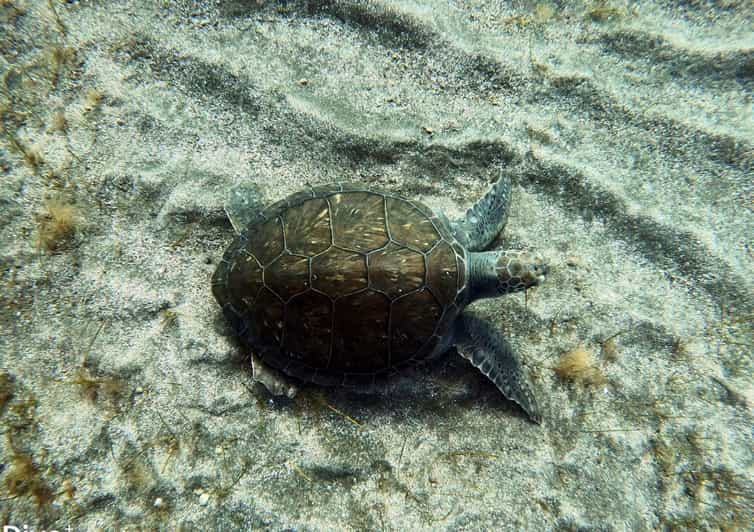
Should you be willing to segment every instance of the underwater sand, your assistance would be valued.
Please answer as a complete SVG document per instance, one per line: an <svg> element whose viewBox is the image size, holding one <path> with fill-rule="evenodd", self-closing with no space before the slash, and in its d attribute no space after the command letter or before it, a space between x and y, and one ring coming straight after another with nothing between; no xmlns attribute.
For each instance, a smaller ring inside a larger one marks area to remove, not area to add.
<svg viewBox="0 0 754 532"><path fill-rule="evenodd" d="M564 8L545 2L152 2L18 2L0 6L0 119L0 261L0 524L50 529L483 530L619 530L744 528L753 522L753 477L754 161L754 13L749 2L573 2ZM366 182L411 196L458 218L503 171L512 177L515 192L508 224L498 246L536 248L552 265L546 284L528 293L475 303L474 310L504 330L527 368L544 415L536 426L454 351L428 369L408 374L394 393L361 398L342 391L306 388L295 401L273 399L251 379L247 353L231 338L210 291L209 277L234 234L222 206L232 186L247 185L263 204L275 201L305 185L340 180ZM576 348L586 350L592 366L559 377L559 359Z"/></svg>

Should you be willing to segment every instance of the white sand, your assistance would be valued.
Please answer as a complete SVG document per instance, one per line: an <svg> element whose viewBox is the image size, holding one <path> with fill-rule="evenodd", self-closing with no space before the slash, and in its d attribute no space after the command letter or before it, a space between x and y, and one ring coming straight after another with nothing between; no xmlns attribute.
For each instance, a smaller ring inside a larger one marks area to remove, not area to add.
<svg viewBox="0 0 754 532"><path fill-rule="evenodd" d="M17 1L0 8L0 109L5 132L0 147L0 255L3 266L0 314L0 391L10 392L2 410L0 525L80 530L146 527L169 529L422 530L740 528L752 523L752 375L754 139L754 15L749 2L681 3L624 2L553 4L462 2L329 2L309 11L305 2L72 2ZM310 184L366 180L459 216L505 168L516 183L513 208L501 245L538 248L553 264L548 281L534 292L474 305L503 329L529 367L545 420L534 425L454 352L392 397L358 398L342 392L310 389L294 402L273 401L253 383L243 350L228 337L208 280L232 234L221 205L237 182L255 183L265 204ZM75 203L80 220L73 238L54 252L37 249L38 221L50 196ZM561 354L582 344L607 380L594 388L560 381L553 370ZM67 129L50 131L55 112L65 113ZM21 156L35 150L41 158L35 168Z"/></svg>

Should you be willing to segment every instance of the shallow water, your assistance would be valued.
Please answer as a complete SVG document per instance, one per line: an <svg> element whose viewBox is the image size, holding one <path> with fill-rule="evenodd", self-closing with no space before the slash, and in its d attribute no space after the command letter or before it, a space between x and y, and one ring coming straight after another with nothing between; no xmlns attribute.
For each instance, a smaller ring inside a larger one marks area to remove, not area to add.
<svg viewBox="0 0 754 532"><path fill-rule="evenodd" d="M721 5L656 2L511 5L491 2L163 2L138 1L57 3L17 1L0 7L1 58L0 243L3 276L0 294L0 524L22 528L352 530L742 529L752 521L752 379L754 128L751 97L754 80L752 13L745 2ZM310 184L355 180L410 197L457 219L504 171L514 182L513 208L498 247L537 249L551 262L548 280L534 291L476 303L473 310L503 331L526 367L544 414L537 426L454 351L426 368L405 373L389 390L367 396L307 386L295 400L274 399L252 379L247 351L232 338L211 293L209 279L233 234L223 204L240 183L267 205ZM562 371L564 355L589 361L582 373Z"/></svg>

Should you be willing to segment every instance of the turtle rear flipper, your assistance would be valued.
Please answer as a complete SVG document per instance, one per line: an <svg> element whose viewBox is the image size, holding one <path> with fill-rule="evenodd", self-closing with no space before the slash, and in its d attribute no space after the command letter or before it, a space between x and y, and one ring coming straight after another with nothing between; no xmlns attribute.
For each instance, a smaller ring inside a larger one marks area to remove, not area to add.
<svg viewBox="0 0 754 532"><path fill-rule="evenodd" d="M483 320L466 312L457 318L455 336L456 345L460 354L467 359L486 376L492 380L505 397L517 403L536 424L541 423L541 417L538 406L527 377L507 341L493 327Z"/></svg>
<svg viewBox="0 0 754 532"><path fill-rule="evenodd" d="M239 234L254 220L263 208L263 198L258 186L255 182L242 181L233 186L230 190L225 200L224 209L236 233Z"/></svg>
<svg viewBox="0 0 754 532"><path fill-rule="evenodd" d="M467 211L464 219L457 221L452 224L454 235L469 251L478 251L486 249L503 229L506 223L512 187L510 177L504 173L496 183L491 186L484 196Z"/></svg>
<svg viewBox="0 0 754 532"><path fill-rule="evenodd" d="M255 381L261 383L268 391L272 396L286 396L292 400L298 393L298 387L288 377L277 370L265 364L260 357L252 352L251 359L253 378Z"/></svg>

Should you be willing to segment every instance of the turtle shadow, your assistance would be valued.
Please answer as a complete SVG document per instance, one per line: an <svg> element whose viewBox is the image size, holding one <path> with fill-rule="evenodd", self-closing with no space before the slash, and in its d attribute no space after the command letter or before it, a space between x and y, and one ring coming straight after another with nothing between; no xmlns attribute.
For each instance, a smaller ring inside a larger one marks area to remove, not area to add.
<svg viewBox="0 0 754 532"><path fill-rule="evenodd" d="M389 379L378 382L372 390L360 390L342 387L327 387L300 381L289 377L299 388L299 394L294 398L273 395L260 383L252 381L248 388L258 402L270 406L275 409L303 411L323 402L341 411L357 413L363 418L399 419L455 419L468 413L470 409L479 409L483 415L498 417L519 417L524 420L530 419L516 403L505 398L495 385L452 347L446 353L436 358L405 369ZM235 371L245 371L252 378L251 355L249 350L226 322L218 317L216 324L219 333L228 336L234 348L225 363Z"/></svg>
<svg viewBox="0 0 754 532"><path fill-rule="evenodd" d="M359 417L366 420L373 419L389 420L398 419L430 420L435 419L452 420L468 414L471 409L479 409L481 414L496 417L510 416L528 420L527 415L517 404L505 398L493 383L457 353L454 348L441 357L407 369L385 381L377 383L372 390L360 390L342 387L324 387L313 384L297 382L300 387L299 393L294 399L272 395L259 383L255 383L254 392L258 398L277 408L304 410L324 401L327 406Z"/></svg>

